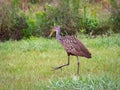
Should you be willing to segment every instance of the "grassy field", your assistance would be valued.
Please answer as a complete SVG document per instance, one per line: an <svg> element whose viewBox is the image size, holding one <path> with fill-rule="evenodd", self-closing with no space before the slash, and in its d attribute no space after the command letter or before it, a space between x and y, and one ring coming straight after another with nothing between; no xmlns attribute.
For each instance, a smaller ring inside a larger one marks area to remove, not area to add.
<svg viewBox="0 0 120 90"><path fill-rule="evenodd" d="M76 57L71 57L71 61L69 66L62 69L63 70L52 71L52 67L54 67L67 63L67 56L65 51L61 45L55 40L57 39L52 39L38 38L32 37L29 39L25 39L18 41L14 41L10 40L5 42L0 42L0 90L120 90L120 36L119 34L115 34L109 37L99 37L92 39L94 38L87 37L83 35L79 35L80 40L87 46L92 54L92 58L90 59L82 58L84 57L79 57L79 58L81 62L80 72L80 76L76 75L77 69L77 62Z"/></svg>

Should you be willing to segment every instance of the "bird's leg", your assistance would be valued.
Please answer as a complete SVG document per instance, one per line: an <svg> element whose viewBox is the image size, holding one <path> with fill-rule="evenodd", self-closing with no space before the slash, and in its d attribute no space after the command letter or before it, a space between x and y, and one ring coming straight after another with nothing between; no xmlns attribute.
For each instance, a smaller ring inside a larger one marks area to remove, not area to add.
<svg viewBox="0 0 120 90"><path fill-rule="evenodd" d="M80 65L80 61L77 55L77 65L78 63L77 73L79 76Z"/></svg>
<svg viewBox="0 0 120 90"><path fill-rule="evenodd" d="M68 55L68 63L55 68L53 69L55 70L60 69L65 66L68 66L70 63L70 55Z"/></svg>

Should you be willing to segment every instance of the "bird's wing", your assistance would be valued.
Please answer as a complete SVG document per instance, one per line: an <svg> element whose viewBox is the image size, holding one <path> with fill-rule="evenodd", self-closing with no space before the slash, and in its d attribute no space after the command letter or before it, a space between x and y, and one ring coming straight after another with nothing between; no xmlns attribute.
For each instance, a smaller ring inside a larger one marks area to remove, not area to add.
<svg viewBox="0 0 120 90"><path fill-rule="evenodd" d="M86 57L91 57L91 54L86 47L81 41L74 37L75 39L74 40L78 43L74 44L74 45L76 49L77 51L78 49L78 53L80 51L85 54L83 55ZM77 46L76 47L76 45L77 45Z"/></svg>
<svg viewBox="0 0 120 90"><path fill-rule="evenodd" d="M88 50L82 43L83 42L81 42L73 36L66 36L62 38L62 44L67 52L68 53L73 54L71 55L82 56L87 57L88 54L90 54Z"/></svg>

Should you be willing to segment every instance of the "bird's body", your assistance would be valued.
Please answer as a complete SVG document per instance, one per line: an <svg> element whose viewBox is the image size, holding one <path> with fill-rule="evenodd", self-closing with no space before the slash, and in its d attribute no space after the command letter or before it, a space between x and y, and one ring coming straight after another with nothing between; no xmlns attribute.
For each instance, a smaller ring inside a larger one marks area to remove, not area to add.
<svg viewBox="0 0 120 90"><path fill-rule="evenodd" d="M55 71L57 69L59 69L65 66L69 65L70 61L70 56L69 58L70 55L77 56L78 64L78 68L77 72L79 75L79 66L80 62L79 61L78 56L86 57L87 58L91 58L91 54L88 50L83 44L82 42L78 40L75 36L69 36L69 35L62 37L60 35L60 28L61 27L58 26L54 27L54 28L51 33L50 35L50 37L55 30L56 32L56 38L63 46L67 53L68 57L68 63L63 65L56 68L55 67Z"/></svg>
<svg viewBox="0 0 120 90"><path fill-rule="evenodd" d="M91 58L91 55L87 48L80 42L82 41L80 41L74 36L65 36L61 38L61 43L64 47L68 55L80 56L88 58Z"/></svg>

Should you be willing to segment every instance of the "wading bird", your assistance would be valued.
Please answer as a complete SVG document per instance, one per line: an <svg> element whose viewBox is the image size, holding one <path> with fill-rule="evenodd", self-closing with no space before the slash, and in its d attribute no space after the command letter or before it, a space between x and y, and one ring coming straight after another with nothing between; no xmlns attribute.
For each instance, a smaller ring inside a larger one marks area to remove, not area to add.
<svg viewBox="0 0 120 90"><path fill-rule="evenodd" d="M49 36L50 38L55 31L56 33L56 38L63 46L67 53L68 57L68 63L55 68L53 69L55 70L60 69L65 66L68 66L70 63L70 55L76 56L77 58L77 63L78 65L77 70L77 74L79 74L80 60L79 62L78 56L86 57L87 58L91 58L91 54L88 50L83 44L83 43L76 38L77 37L66 35L68 36L61 37L60 34L60 27L59 26L55 26L52 30Z"/></svg>

